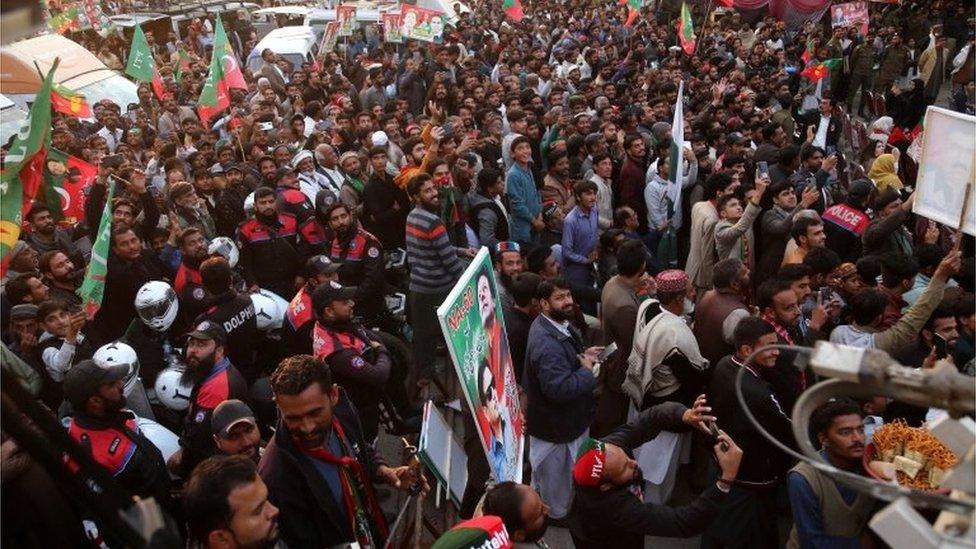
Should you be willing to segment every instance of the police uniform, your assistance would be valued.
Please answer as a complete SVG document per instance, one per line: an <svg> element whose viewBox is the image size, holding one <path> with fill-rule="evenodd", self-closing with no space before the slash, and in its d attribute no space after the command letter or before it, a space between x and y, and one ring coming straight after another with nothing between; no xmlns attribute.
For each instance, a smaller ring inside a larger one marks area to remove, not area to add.
<svg viewBox="0 0 976 549"><path fill-rule="evenodd" d="M329 255L332 261L342 265L338 272L340 284L347 287L355 287L354 299L358 315L362 318L365 325L372 326L387 315L385 300L386 287L385 272L385 260L382 246L378 239L359 226L354 232L350 231L351 236L336 234L329 248Z"/></svg>
<svg viewBox="0 0 976 549"><path fill-rule="evenodd" d="M184 259L179 266L174 277L173 287L180 301L180 314L185 318L184 322L190 321L206 309L208 299L207 294L202 284L202 277L199 271L199 264L196 269L188 265Z"/></svg>
<svg viewBox="0 0 976 549"><path fill-rule="evenodd" d="M294 278L298 271L300 263L298 248L299 241L298 226L295 216L280 211L277 218L269 226L256 217L251 218L241 224L238 229L238 246L241 253L240 262L248 286L255 285L271 290L284 298L293 294Z"/></svg>
<svg viewBox="0 0 976 549"><path fill-rule="evenodd" d="M249 297L232 290L213 297L209 308L196 318L194 326L203 321L211 321L222 327L226 333L227 343L225 347L225 354L249 383L261 375L256 362L257 348L265 338L257 326L256 313L253 303Z"/></svg>
<svg viewBox="0 0 976 549"><path fill-rule="evenodd" d="M195 383L190 396L191 401L185 421L180 443L183 448L183 455L181 466L184 472L189 473L199 462L213 454L216 450L212 439L211 416L214 409L221 403L232 398L248 402L247 384L238 370L233 366L228 358L224 357L212 367L203 379ZM192 339L210 339L227 348L225 335L221 326L209 321L202 321L188 336Z"/></svg>

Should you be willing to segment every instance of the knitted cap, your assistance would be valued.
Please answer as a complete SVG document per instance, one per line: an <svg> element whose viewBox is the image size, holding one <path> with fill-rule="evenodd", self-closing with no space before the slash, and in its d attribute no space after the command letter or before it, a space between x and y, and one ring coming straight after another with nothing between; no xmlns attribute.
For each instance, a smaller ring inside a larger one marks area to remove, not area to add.
<svg viewBox="0 0 976 549"><path fill-rule="evenodd" d="M671 269L660 272L655 278L656 286L658 292L670 293L684 291L687 287L688 278L685 272L679 269Z"/></svg>
<svg viewBox="0 0 976 549"><path fill-rule="evenodd" d="M513 547L512 541L500 517L487 515L461 522L445 533L433 543L432 549L479 549L483 547L506 549Z"/></svg>
<svg viewBox="0 0 976 549"><path fill-rule="evenodd" d="M605 444L601 441L592 438L588 438L581 445L578 451L576 461L573 468L573 475L574 481L577 485L594 487L600 485L602 480L606 458L606 451Z"/></svg>

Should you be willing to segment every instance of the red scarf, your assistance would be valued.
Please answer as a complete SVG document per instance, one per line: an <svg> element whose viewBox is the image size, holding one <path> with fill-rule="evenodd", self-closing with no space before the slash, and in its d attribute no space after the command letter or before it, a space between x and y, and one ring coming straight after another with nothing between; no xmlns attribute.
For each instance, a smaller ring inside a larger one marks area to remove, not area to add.
<svg viewBox="0 0 976 549"><path fill-rule="evenodd" d="M313 458L336 466L339 472L343 497L343 501L352 530L361 547L380 547L389 534L385 518L379 505L372 485L366 477L362 464L354 457L350 455L337 456L323 448L308 449L298 444L302 452ZM349 454L353 453L340 423L334 418L333 428L344 451Z"/></svg>

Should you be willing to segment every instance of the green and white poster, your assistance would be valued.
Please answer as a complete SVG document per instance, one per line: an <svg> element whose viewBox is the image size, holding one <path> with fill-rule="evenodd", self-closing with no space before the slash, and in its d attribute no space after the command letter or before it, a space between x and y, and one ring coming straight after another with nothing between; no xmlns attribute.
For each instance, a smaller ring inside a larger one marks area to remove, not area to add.
<svg viewBox="0 0 976 549"><path fill-rule="evenodd" d="M437 312L441 327L465 396L472 413L495 480L521 482L524 447L524 424L518 396L518 389L505 329L502 308L494 272L487 248L482 247Z"/></svg>

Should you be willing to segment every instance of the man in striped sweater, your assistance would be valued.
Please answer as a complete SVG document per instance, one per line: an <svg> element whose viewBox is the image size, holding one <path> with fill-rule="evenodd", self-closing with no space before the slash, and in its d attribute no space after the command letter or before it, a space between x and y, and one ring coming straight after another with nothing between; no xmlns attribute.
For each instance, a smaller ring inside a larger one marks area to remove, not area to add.
<svg viewBox="0 0 976 549"><path fill-rule="evenodd" d="M428 384L434 372L434 366L436 345L441 336L435 310L444 300L466 267L459 257L473 258L476 252L475 248L456 248L450 243L446 229L439 215L439 205L438 190L430 175L423 173L414 176L408 183L407 190L415 206L408 216L406 224L407 256L410 268L410 322L413 328L414 357L418 368L417 376L419 387Z"/></svg>

